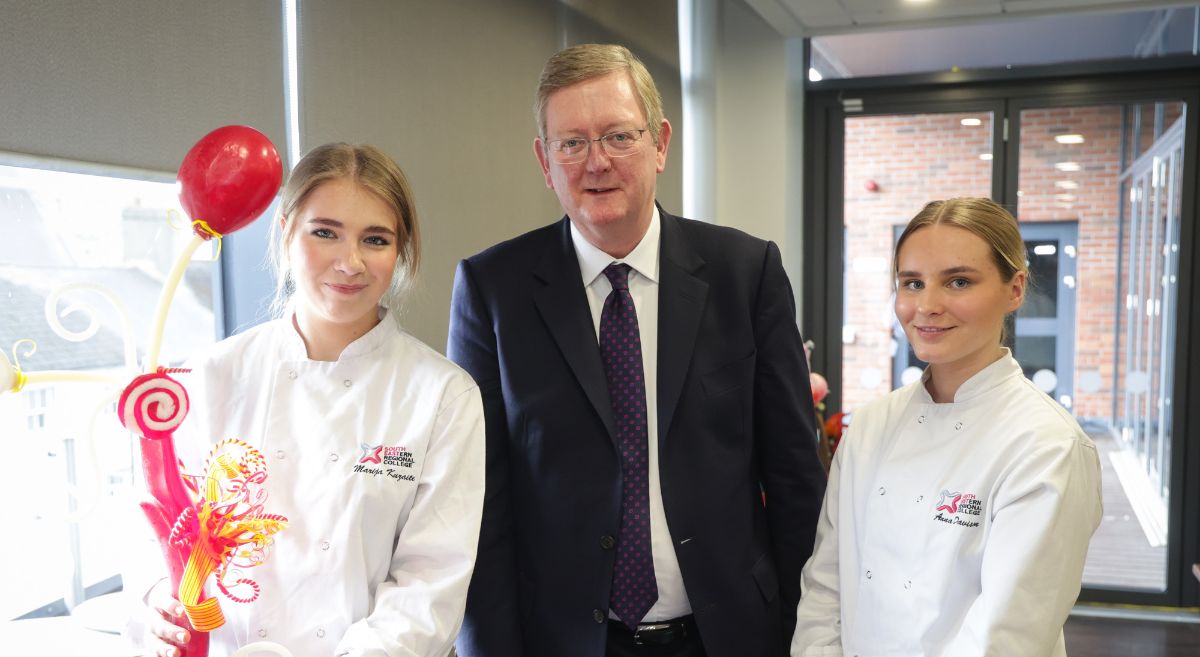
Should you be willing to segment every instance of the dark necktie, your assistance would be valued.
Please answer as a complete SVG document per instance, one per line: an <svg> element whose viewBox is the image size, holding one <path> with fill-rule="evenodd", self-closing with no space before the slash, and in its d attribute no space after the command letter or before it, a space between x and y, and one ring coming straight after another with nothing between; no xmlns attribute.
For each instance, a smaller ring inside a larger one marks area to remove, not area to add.
<svg viewBox="0 0 1200 657"><path fill-rule="evenodd" d="M622 467L622 510L610 600L611 609L629 629L634 629L657 600L658 594L652 556L649 509L647 412L640 336L634 303L628 289L628 277L631 267L626 264L612 264L603 271L613 287L604 304L600 322L599 343L609 391Z"/></svg>

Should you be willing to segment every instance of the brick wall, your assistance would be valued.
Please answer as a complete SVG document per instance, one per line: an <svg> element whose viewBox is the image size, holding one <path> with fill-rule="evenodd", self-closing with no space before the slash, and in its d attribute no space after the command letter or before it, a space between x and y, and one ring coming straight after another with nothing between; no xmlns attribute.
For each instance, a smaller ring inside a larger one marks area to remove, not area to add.
<svg viewBox="0 0 1200 657"><path fill-rule="evenodd" d="M992 117L988 114L920 114L892 116L847 118L845 132L845 184L844 195L848 291L845 324L854 333L843 346L843 410L853 410L865 402L891 390L893 339L892 281L890 260L896 226L903 226L930 200L959 196L990 196L992 162L978 156L991 153ZM963 126L964 118L980 119L980 126ZM877 186L874 192L867 188L871 182Z"/></svg>

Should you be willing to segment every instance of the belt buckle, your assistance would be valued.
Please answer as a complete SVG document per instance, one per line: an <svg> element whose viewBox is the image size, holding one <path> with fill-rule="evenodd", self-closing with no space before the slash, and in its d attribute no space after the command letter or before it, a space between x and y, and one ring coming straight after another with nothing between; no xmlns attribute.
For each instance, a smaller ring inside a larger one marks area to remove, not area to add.
<svg viewBox="0 0 1200 657"><path fill-rule="evenodd" d="M634 632L633 637L635 645L641 646L648 645L667 645L676 639L686 635L686 629L680 628L685 634L681 635L677 635L673 630L675 629L671 623L652 623L650 624L640 624Z"/></svg>

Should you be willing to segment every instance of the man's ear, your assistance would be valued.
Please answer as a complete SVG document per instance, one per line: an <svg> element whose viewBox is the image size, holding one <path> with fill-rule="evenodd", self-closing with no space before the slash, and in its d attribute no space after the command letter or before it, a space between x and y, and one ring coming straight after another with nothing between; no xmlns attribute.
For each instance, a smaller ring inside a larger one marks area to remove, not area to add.
<svg viewBox="0 0 1200 657"><path fill-rule="evenodd" d="M664 118L661 123L659 136L656 145L656 171L661 174L665 169L669 144L672 132L670 122Z"/></svg>
<svg viewBox="0 0 1200 657"><path fill-rule="evenodd" d="M534 152L544 177L547 188L553 189L553 184L552 177L550 173L549 163L542 139L539 137L534 139L533 146Z"/></svg>

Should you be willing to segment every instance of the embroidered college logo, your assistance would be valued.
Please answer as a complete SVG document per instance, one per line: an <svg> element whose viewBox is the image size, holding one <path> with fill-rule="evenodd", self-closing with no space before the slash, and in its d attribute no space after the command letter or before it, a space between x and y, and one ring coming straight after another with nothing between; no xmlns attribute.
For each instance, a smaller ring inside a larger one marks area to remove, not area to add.
<svg viewBox="0 0 1200 657"><path fill-rule="evenodd" d="M360 447L363 453L358 463L363 464L369 463L372 464L380 464L382 461L382 453L384 448L382 444L373 446L363 443Z"/></svg>
<svg viewBox="0 0 1200 657"><path fill-rule="evenodd" d="M952 492L944 488L935 507L934 520L953 525L970 528L979 526L984 502L971 493Z"/></svg>
<svg viewBox="0 0 1200 657"><path fill-rule="evenodd" d="M957 514L958 504L962 497L962 493L952 492L942 490L938 506L936 506L936 511L946 511L952 514ZM947 499L951 500L947 504Z"/></svg>
<svg viewBox="0 0 1200 657"><path fill-rule="evenodd" d="M353 472L361 475L375 477L385 476L391 480L413 482L417 479L413 471L416 465L416 459L406 446L386 446L382 443L375 445L360 443L362 454L358 462L353 468Z"/></svg>

